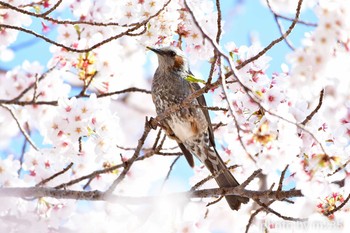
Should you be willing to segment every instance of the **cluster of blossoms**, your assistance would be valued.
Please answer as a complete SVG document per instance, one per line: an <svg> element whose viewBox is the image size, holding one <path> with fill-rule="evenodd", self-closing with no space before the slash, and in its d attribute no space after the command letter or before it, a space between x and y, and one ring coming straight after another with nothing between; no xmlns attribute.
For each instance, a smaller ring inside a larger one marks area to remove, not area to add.
<svg viewBox="0 0 350 233"><path fill-rule="evenodd" d="M143 74L143 69L134 69L135 66L142 66L145 62L142 58L145 50L139 49L139 46L135 40L126 39L124 40L117 40L88 52L78 53L68 52L64 49L57 47L52 47L53 57L49 64L59 64L61 72L65 74L64 79L74 85L88 85L91 89L100 93L105 93L114 91L133 86L145 86L144 81L140 78ZM92 27L89 33L85 27L74 27L71 25L60 25L58 28L59 36L62 40L63 44L67 44L78 49L86 49L96 44L97 41L113 36L116 33L112 30L104 31L95 31ZM95 38L87 36L94 33ZM122 78L127 77L126 80Z"/></svg>
<svg viewBox="0 0 350 233"><path fill-rule="evenodd" d="M327 215L330 219L334 219L334 214L330 214L328 215L329 212L333 210L338 206L344 202L344 196L338 193L334 193L330 196L327 196L323 201L319 203L317 207L318 207L320 212Z"/></svg>
<svg viewBox="0 0 350 233"><path fill-rule="evenodd" d="M7 61L12 60L14 55L12 50L7 47L16 41L19 31L5 28L0 28L0 60ZM30 16L11 10L0 7L0 24L11 25L20 27L23 26L28 26L31 24L32 20ZM24 6L32 1L26 0L23 1L19 0L11 1L11 4L19 7Z"/></svg>
<svg viewBox="0 0 350 233"><path fill-rule="evenodd" d="M287 119L295 122L295 118L291 112L290 102L286 94L286 86L287 78L285 73L273 74L272 78L269 78L266 72L270 58L266 56L262 56L257 60L245 66L239 70L238 75L244 86L250 90L251 96L248 95L244 87L238 82L233 79L228 79L228 97L234 112L236 121L240 128L240 136L237 135L236 127L231 115L230 111L217 113L216 122L220 122L231 125L219 130L226 153L232 153L240 155L246 154L242 147L238 138L240 137L251 157L245 158L238 156L234 158L238 160L232 163L246 164L249 172L256 166L263 169L263 172L267 174L273 171L283 170L286 165L291 163L295 159L295 155L300 154L301 140L297 134L297 127L281 119L275 118L274 114L282 115ZM226 46L237 65L256 54L261 49L258 45L254 45L248 48L244 46L237 48L233 43ZM214 97L214 105L228 108L224 101L225 95L219 91ZM238 161L246 159L252 163L245 163Z"/></svg>
<svg viewBox="0 0 350 233"><path fill-rule="evenodd" d="M332 177L332 173L348 161L349 137L345 118L338 117L338 122L329 123L318 114L305 123L306 131L296 125L303 122L316 106L317 102L310 106L307 99L301 98L296 98L295 94L298 90L293 89L293 77L286 72L272 74L272 78L267 77L266 70L270 59L264 55L257 60L239 69L238 74L240 81L247 89L234 79L228 80L228 98L233 108L235 121L233 121L230 111L216 112L215 123L229 124L229 127L220 127L216 134L221 141L222 152L229 164L241 164L241 168L235 169L236 177L245 177L257 168L261 168L268 177L267 182L276 182L281 171L288 165L290 174L286 180L285 185L292 186L302 190L303 194L308 197L313 210L310 214L317 212L315 199L326 197L340 188L332 181L341 180L348 183L347 169L342 170L338 177ZM238 48L233 44L228 44L227 49L236 65L240 65L245 60L256 54L260 49L255 45L248 48L243 46ZM222 91L214 93L214 106L229 108L224 100L226 97ZM331 110L335 106L328 106L326 98L321 104L324 109L321 113ZM337 102L346 101L346 95ZM239 128L239 135L236 129L236 121ZM341 186L342 192L346 190L345 186ZM338 79L343 77L338 75ZM258 188L257 183L254 188Z"/></svg>
<svg viewBox="0 0 350 233"><path fill-rule="evenodd" d="M109 39L130 29L137 28L137 30L130 32L129 36L133 36L135 40L124 38L109 43L108 46L103 46L85 54L79 54L69 53L64 49L56 48L54 52L54 61L60 61L60 64L68 70L73 68L78 75L79 79L87 82L93 77L100 84L96 84L99 91L111 91L114 85L113 78L121 76L138 76L132 73L125 73L133 67L128 64L134 65L142 62L142 51L138 46L166 46L176 43L174 39L176 35L180 35L180 40L186 42L187 52L193 55L193 58L209 59L212 53L210 46L206 45L200 32L193 23L189 14L185 9L181 1L129 0L131 1L75 1L70 6L74 15L78 18L84 21L91 21L117 24L117 26L99 27L97 31L95 25L69 25L71 24L60 25L58 29L59 36L57 37L62 44L78 49L86 49L94 45L103 40ZM208 33L215 35L217 30L216 25L216 14L214 10L213 3L209 1L192 2L197 7L193 7L199 21L205 28ZM133 35L138 33L143 29L136 26L142 22L147 22L144 29L145 31L141 36ZM113 59L110 58L112 49L114 55ZM128 57L128 59L119 59L119 57Z"/></svg>
<svg viewBox="0 0 350 233"><path fill-rule="evenodd" d="M316 14L319 19L317 26L314 31L307 35L302 48L297 49L288 57L291 64L290 77L290 84L289 97L298 96L305 101L302 108L299 101L300 110L311 112L306 106L316 106L320 90L324 89L325 97L322 102L322 107L306 126L313 136L309 135L304 131L301 135L304 143L301 163L293 167L293 175L298 181L295 187L300 188L308 186L313 188L309 189L304 188L304 194L313 198L321 198L329 201L332 192L339 192L339 186L341 187L340 192L348 192L347 186L340 183L349 183L349 170L348 166L341 170L335 175L330 176L338 167L342 167L348 161L349 147L349 130L350 126L347 120L349 109L349 91L350 83L347 77L349 69L346 63L350 57L349 48L350 36L349 31L350 27L349 20L349 1L320 1L316 9ZM322 143L325 151L321 151L317 147L318 142ZM326 201L328 206L335 206Z"/></svg>
<svg viewBox="0 0 350 233"><path fill-rule="evenodd" d="M349 53L350 35L350 26L349 11L350 13L349 1L320 1L319 5L316 8L316 13L319 19L316 29L307 35L303 42L303 46L295 50L288 59L292 66L290 74L293 77L292 82L295 86L302 84L314 85L311 93L312 98L320 89L329 85L332 86L334 82L338 82L339 75L332 73L335 72L334 66L334 61L341 62L344 58L344 53ZM302 93L307 89L303 88L300 93ZM310 98L306 93L302 95ZM328 68L330 65L332 68Z"/></svg>
<svg viewBox="0 0 350 233"><path fill-rule="evenodd" d="M54 101L61 97L66 97L70 90L70 86L64 83L62 79L62 75L58 70L53 70L46 73L43 72L43 67L37 62L31 63L26 61L20 66L18 66L6 73L0 80L0 99L29 102L44 101ZM32 129L40 129L44 126L42 123L51 118L54 107L47 105L38 105L34 104L23 107L15 106L9 106L20 120L20 124L24 124L26 122L31 122L28 127ZM0 124L4 130L0 134L1 141L4 146L8 145L8 140L19 132L19 130L12 118L8 110L1 108L0 111L1 113ZM55 90L57 89L61 90L58 92Z"/></svg>
<svg viewBox="0 0 350 233"><path fill-rule="evenodd" d="M32 149L25 153L22 162L10 156L0 162L0 183L2 187L14 187L33 186L53 175L64 170L69 164L73 165L70 169L59 176L44 183L43 186L54 187L91 173L92 171L105 169L117 164L122 165L129 155L118 149L117 145L123 144L122 137L123 133L117 116L108 98L98 98L93 94L88 98L61 98L58 103L58 107L52 110L51 119L46 119L40 132L44 138L44 142L51 144L49 148L42 148L37 151ZM16 198L5 199L7 204L1 206L0 215L5 218L16 218L21 219L24 213L28 222L35 222L33 229L27 228L27 232L34 232L40 228L43 232L52 231L58 231L63 228L75 229L81 233L82 229L77 229L76 221L84 220L86 218L95 218L97 219L86 226L87 232L92 229L101 230L101 228L96 229L96 222L101 220L108 216L112 219L117 219L123 216L129 219L136 217L127 211L125 205L109 203L97 204L89 204L89 208L95 210L86 214L78 214L80 206L75 201L54 199L46 197L31 201L26 201ZM169 159L150 158L141 164L135 164L118 188L114 193L122 193L126 195L147 195L152 190L153 182L165 176L169 163ZM120 173L117 168L111 172L101 174L89 181L74 184L68 187L78 190L83 190L87 188L101 190L106 190ZM9 223L4 223L1 219L0 224L0 230L12 229L23 233L25 225L20 224L16 225ZM150 166L156 166L162 168L149 173ZM144 213L138 209L145 208L141 206L134 211ZM135 218L135 226L140 224L136 220ZM118 225L127 229L127 225ZM151 204L150 211L155 211Z"/></svg>
<svg viewBox="0 0 350 233"><path fill-rule="evenodd" d="M85 99L81 98L61 99L59 101L56 115L49 124L48 131L45 139L58 148L69 153L76 152L75 155L81 148L81 144L94 144L94 150L97 156L108 152L108 151L119 139L118 117L111 114L109 106L109 99L105 98L97 99L96 95L92 94L89 99ZM83 141L79 145L78 141Z"/></svg>

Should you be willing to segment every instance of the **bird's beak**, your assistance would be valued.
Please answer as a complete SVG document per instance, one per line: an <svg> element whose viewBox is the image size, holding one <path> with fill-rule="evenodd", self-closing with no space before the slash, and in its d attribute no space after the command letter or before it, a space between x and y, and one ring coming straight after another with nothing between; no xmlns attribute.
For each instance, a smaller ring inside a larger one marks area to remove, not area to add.
<svg viewBox="0 0 350 233"><path fill-rule="evenodd" d="M156 53L156 54L163 55L164 53L162 50L153 48L148 46L146 48Z"/></svg>

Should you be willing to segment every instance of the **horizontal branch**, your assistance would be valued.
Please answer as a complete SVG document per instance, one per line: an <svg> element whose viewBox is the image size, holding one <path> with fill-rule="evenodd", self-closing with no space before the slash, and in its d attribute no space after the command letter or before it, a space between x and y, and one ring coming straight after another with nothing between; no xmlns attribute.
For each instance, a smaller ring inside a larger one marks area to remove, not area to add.
<svg viewBox="0 0 350 233"><path fill-rule="evenodd" d="M16 99L8 100L1 100L0 98L0 104L7 104L23 106L30 105L51 105L55 106L59 103L58 102L57 100L45 101L35 101L37 100L25 101L17 100L17 97ZM134 92L136 92L149 94L152 93L148 90L135 87L131 87L129 88L128 88L118 91L111 92L99 94L98 93L97 98L101 98L105 97L110 96L127 93ZM71 98L76 97L74 98L90 97L90 95L82 94L84 95L78 95L70 97Z"/></svg>
<svg viewBox="0 0 350 233"><path fill-rule="evenodd" d="M130 33L139 29L142 25L133 27L128 29L121 33L110 37L99 42L87 48L83 49L79 49L68 46L65 45L57 42L56 41L44 36L29 29L17 26L5 24L0 24L0 28L5 28L20 31L31 35L41 39L50 44L66 49L67 51L79 53L84 53L89 52L101 46L114 40L118 39L127 35L130 35Z"/></svg>
<svg viewBox="0 0 350 233"><path fill-rule="evenodd" d="M13 197L28 198L32 198L51 197L59 199L64 199L87 200L104 200L103 196L104 192L98 191L97 190L93 191L85 191L65 190L61 190L53 188L37 187L29 187L27 188L0 188L0 197Z"/></svg>
<svg viewBox="0 0 350 233"><path fill-rule="evenodd" d="M60 199L69 199L82 200L97 201L106 200L114 202L122 201L126 203L135 204L143 203L146 201L154 200L160 198L170 198L180 196L184 196L190 198L205 198L232 195L244 196L253 199L259 199L266 198L274 200L281 200L294 197L303 197L301 190L275 191L257 191L241 189L239 187L219 188L207 189L176 193L159 196L147 196L135 197L115 195L106 196L104 192L96 190L92 191L81 191L60 189L41 187L10 188L0 188L0 197L34 198L49 197Z"/></svg>

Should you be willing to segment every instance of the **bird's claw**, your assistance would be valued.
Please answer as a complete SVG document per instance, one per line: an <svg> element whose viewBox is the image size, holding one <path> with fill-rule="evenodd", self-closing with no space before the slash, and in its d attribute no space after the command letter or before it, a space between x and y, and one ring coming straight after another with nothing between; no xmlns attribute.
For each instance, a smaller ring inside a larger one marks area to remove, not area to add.
<svg viewBox="0 0 350 233"><path fill-rule="evenodd" d="M148 122L149 126L153 129L156 130L158 125L158 123L156 119L152 117L151 116Z"/></svg>

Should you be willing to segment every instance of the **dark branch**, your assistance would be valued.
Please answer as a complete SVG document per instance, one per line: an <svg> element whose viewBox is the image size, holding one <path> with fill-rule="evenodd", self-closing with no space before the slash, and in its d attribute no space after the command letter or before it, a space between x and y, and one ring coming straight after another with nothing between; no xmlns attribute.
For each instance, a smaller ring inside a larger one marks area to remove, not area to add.
<svg viewBox="0 0 350 233"><path fill-rule="evenodd" d="M318 112L321 107L323 102L324 90L323 88L320 93L319 101L318 104L314 110L309 114L301 124L303 125L307 125L305 124L312 119L314 115Z"/></svg>
<svg viewBox="0 0 350 233"><path fill-rule="evenodd" d="M109 188L104 194L108 196L111 195L117 186L125 177L127 173L130 169L133 163L135 162L139 155L145 141L151 129L151 127L149 123L147 117L146 119L143 133L141 137L138 141L138 144L133 155L128 161L120 175L118 177L112 184Z"/></svg>
<svg viewBox="0 0 350 233"><path fill-rule="evenodd" d="M56 173L49 177L43 180L34 186L37 187L41 186L43 185L57 177L63 174L69 170L73 165L72 161L68 166L61 171Z"/></svg>

